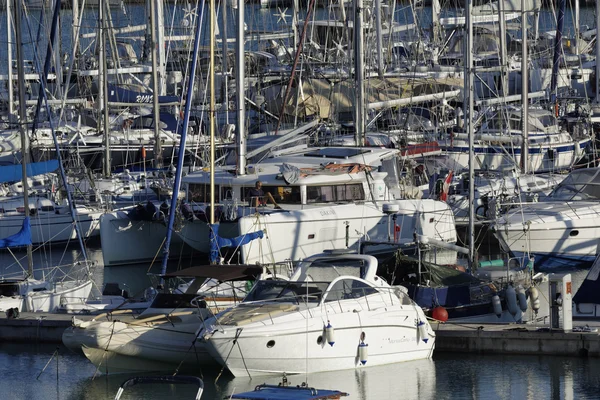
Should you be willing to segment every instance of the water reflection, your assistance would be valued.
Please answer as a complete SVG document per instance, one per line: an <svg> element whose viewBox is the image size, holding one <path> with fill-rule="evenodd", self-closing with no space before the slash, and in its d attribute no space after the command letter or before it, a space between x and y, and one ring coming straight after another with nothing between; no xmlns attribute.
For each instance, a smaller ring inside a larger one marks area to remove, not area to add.
<svg viewBox="0 0 600 400"><path fill-rule="evenodd" d="M361 369L314 374L289 376L288 380L294 386L306 381L310 387L343 390L351 395L346 399L417 399L421 400L434 399L600 399L600 360L594 359L541 356L506 356L436 353L433 360L422 360ZM0 388L11 388L11 393L3 392L2 399L58 399L87 400L112 399L121 383L134 375L125 374L110 376L98 375L94 366L81 355L72 353L62 346L58 346L58 357L53 357L57 347L49 345L13 344L0 344L0 363L4 372L0 376ZM223 399L234 393L252 390L261 383L278 384L282 379L275 377L235 378L225 372L219 376L220 367L196 371L206 384L203 399ZM193 398L194 389L186 386L152 385L141 385L126 391L127 399L140 399Z"/></svg>

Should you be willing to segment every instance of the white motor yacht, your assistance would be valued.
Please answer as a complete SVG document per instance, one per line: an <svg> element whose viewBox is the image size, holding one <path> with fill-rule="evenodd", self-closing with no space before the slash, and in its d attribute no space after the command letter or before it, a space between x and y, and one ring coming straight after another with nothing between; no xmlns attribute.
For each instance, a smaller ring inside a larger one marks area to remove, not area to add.
<svg viewBox="0 0 600 400"><path fill-rule="evenodd" d="M412 301L401 287L390 286L376 275L378 262L374 256L352 254L348 255L318 255L303 261L289 281L259 280L243 302L207 321L200 334L209 353L235 376L247 376L310 373L336 370L353 369L405 361L431 358L435 343L435 335L421 308Z"/></svg>

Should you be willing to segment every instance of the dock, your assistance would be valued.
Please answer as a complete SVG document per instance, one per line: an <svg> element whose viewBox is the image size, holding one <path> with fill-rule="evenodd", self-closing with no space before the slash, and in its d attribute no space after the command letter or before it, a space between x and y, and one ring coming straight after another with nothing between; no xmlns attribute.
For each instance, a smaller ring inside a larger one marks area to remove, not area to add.
<svg viewBox="0 0 600 400"><path fill-rule="evenodd" d="M432 322L432 327L436 333L436 352L453 352L487 354L548 355L583 357L600 357L600 323L573 320L574 331L570 332L549 329L548 325L516 324L488 324L444 323ZM88 320L95 317L90 315L79 315L23 312L18 318L0 318L0 342L41 343L61 343L64 330L71 326L73 317L82 320ZM133 317L127 315L117 315L114 319L127 320Z"/></svg>
<svg viewBox="0 0 600 400"><path fill-rule="evenodd" d="M74 317L80 320L89 320L98 316L90 315L83 315L44 313L22 312L18 318L0 318L0 342L29 343L62 343L62 335L65 330L72 325L72 320ZM117 315L114 319L128 320L132 318L130 315Z"/></svg>
<svg viewBox="0 0 600 400"><path fill-rule="evenodd" d="M600 357L600 338L598 325L587 328L589 322L573 320L574 331L566 332L556 329L551 329L546 325L516 324L469 324L447 323L432 323L432 327L436 333L436 346L435 351L486 354L544 355L590 357Z"/></svg>

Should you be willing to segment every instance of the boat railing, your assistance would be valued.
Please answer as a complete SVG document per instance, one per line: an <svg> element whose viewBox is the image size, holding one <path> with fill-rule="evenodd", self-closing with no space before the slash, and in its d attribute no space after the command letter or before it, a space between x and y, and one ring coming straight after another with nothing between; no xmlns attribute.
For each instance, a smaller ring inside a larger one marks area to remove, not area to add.
<svg viewBox="0 0 600 400"><path fill-rule="evenodd" d="M400 305L415 306L414 302L409 297L406 289L400 286L386 287L373 287L369 286L355 287L333 288L324 292L315 286L305 286L296 288L281 296L253 301L244 301L238 305L244 308L251 309L255 315L263 313L272 315L275 309L278 313L285 312L295 312L307 310L308 314L312 317L311 309L318 307L327 307L327 313L347 312L351 310L366 310L370 311L383 307L396 306ZM273 308L277 304L286 304L298 306L283 308L279 307Z"/></svg>

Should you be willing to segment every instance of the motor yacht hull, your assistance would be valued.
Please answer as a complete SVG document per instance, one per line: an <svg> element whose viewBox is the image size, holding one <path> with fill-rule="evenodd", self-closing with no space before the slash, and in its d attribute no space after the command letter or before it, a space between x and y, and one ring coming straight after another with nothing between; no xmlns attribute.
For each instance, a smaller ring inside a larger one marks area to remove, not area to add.
<svg viewBox="0 0 600 400"><path fill-rule="evenodd" d="M515 210L497 221L495 225L495 233L498 238L503 249L510 252L515 258L530 255L535 257L535 269L540 270L545 270L568 267L576 267L585 268L589 267L596 257L600 243L600 206L592 202L580 202L546 202L529 205L522 210Z"/></svg>
<svg viewBox="0 0 600 400"><path fill-rule="evenodd" d="M226 366L234 376L248 376L310 373L359 368L413 360L430 358L434 349L435 334L427 324L427 338L422 337L417 327L417 320L422 321L426 318L421 309L412 305L397 306L351 312L336 313L333 306L311 309L307 319L305 312L292 312L282 317L271 312L271 320L248 324L241 322L234 326L222 326L211 335L206 342L209 353L221 364ZM325 326L328 322L335 330L335 342L332 346L327 341ZM367 355L358 350L362 343L368 347Z"/></svg>
<svg viewBox="0 0 600 400"><path fill-rule="evenodd" d="M452 244L457 240L453 214L447 204L430 200L400 200L385 203L398 205L399 211L393 215L383 212L382 205L370 202L324 206L299 210L267 210L239 218L236 223L228 222L220 223L219 235L229 238L262 230L266 235L240 247L240 262L252 264L258 262L278 262L286 260L299 260L332 249L345 249L356 246L362 240L394 240L398 243L414 242L414 231ZM178 234L188 245L201 252L208 252L208 225L204 222L194 221L186 224Z"/></svg>
<svg viewBox="0 0 600 400"><path fill-rule="evenodd" d="M138 320L129 323L118 321L91 321L81 323L67 329L63 334L63 343L73 350L81 350L92 363L103 373L108 374L144 371L161 371L174 370L179 366L187 366L204 365L214 363L206 351L203 344L196 340L196 334L201 324L201 320L195 313L187 312L170 316L169 318Z"/></svg>

